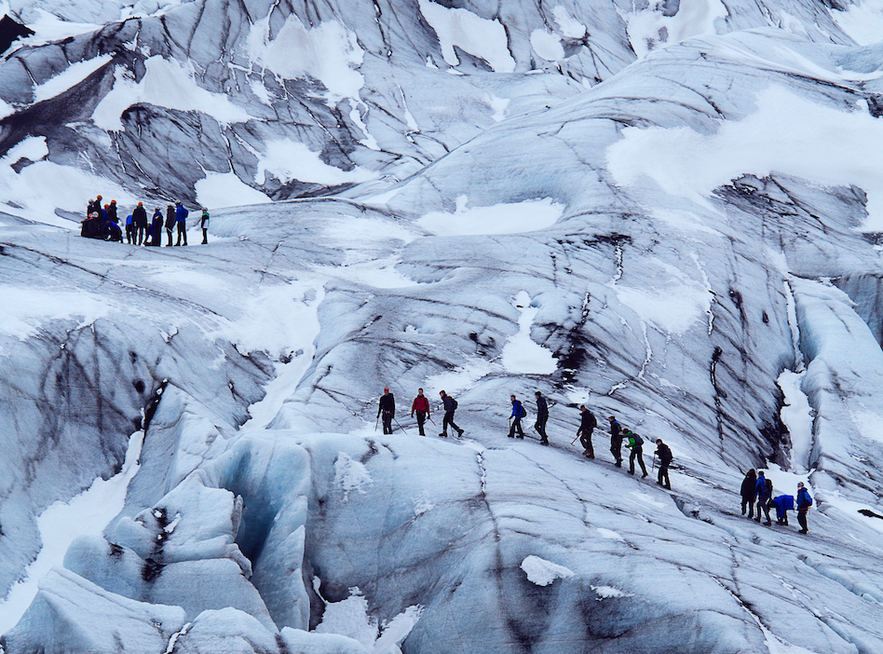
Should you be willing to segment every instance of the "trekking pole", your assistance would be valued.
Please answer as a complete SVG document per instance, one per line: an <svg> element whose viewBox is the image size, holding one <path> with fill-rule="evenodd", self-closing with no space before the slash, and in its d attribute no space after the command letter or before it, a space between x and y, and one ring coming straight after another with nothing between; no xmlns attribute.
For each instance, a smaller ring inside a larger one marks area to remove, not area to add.
<svg viewBox="0 0 883 654"><path fill-rule="evenodd" d="M655 464L656 454L654 453L652 466L651 468L651 472L655 470Z"/></svg>
<svg viewBox="0 0 883 654"><path fill-rule="evenodd" d="M375 431L376 433L377 429L377 428L379 421L380 416L379 413L375 422L374 432Z"/></svg>

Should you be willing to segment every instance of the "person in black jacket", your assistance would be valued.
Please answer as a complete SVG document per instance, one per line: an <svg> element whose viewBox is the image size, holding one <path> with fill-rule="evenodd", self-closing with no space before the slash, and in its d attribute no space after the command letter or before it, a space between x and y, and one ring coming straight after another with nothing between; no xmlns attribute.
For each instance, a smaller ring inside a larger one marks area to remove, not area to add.
<svg viewBox="0 0 883 654"><path fill-rule="evenodd" d="M145 239L148 223L147 214L142 202L138 202L138 204L132 213L135 230L135 237L136 245L141 245Z"/></svg>
<svg viewBox="0 0 883 654"><path fill-rule="evenodd" d="M621 455L622 439L621 426L614 416L607 417L610 424L611 436L611 443L610 452L614 456L616 468L621 466L623 460Z"/></svg>
<svg viewBox="0 0 883 654"><path fill-rule="evenodd" d="M549 443L545 428L549 415L548 405L546 399L538 389L535 393L537 408L537 416L534 428L541 435L541 445L549 445Z"/></svg>
<svg viewBox="0 0 883 654"><path fill-rule="evenodd" d="M447 426L450 425L452 429L457 432L458 437L461 437L464 432L464 430L458 427L453 421L454 413L458 405L456 400L447 394L443 389L439 394L443 404L444 412L442 431L439 435L441 437L447 437Z"/></svg>
<svg viewBox="0 0 883 654"><path fill-rule="evenodd" d="M746 474L741 485L740 493L742 500L742 515L746 515L746 510L748 519L753 519L754 513L754 504L757 494L756 488L757 478L755 469L750 469Z"/></svg>
<svg viewBox="0 0 883 654"><path fill-rule="evenodd" d="M591 439L594 428L598 425L593 413L582 404L579 408L581 415L581 422L577 432L581 443L584 448L584 454L587 458L594 459L594 453Z"/></svg>
<svg viewBox="0 0 883 654"><path fill-rule="evenodd" d="M655 454L659 457L660 463L658 475L658 484L663 486L667 489L671 489L668 470L673 458L671 450L660 438L656 440L657 448Z"/></svg>
<svg viewBox="0 0 883 654"><path fill-rule="evenodd" d="M172 245L173 232L176 222L176 211L174 205L168 204L166 209L165 228L167 235L167 247Z"/></svg>
<svg viewBox="0 0 883 654"><path fill-rule="evenodd" d="M379 418L382 414L383 434L392 434L392 422L395 412L395 402L393 394L389 393L389 388L384 388L384 392L379 401L378 416Z"/></svg>

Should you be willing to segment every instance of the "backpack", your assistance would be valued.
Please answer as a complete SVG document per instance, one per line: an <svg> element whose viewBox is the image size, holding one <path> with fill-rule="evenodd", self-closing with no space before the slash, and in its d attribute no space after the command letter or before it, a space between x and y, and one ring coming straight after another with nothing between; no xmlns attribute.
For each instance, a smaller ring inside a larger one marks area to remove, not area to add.
<svg viewBox="0 0 883 654"><path fill-rule="evenodd" d="M458 408L458 404L456 400L452 396L451 399L451 404L452 410L456 410Z"/></svg>
<svg viewBox="0 0 883 654"><path fill-rule="evenodd" d="M593 430L597 427L597 421L593 413L591 411L590 413L590 425Z"/></svg>
<svg viewBox="0 0 883 654"><path fill-rule="evenodd" d="M644 444L644 440L637 434L633 432L631 436L634 440L636 446L640 446Z"/></svg>

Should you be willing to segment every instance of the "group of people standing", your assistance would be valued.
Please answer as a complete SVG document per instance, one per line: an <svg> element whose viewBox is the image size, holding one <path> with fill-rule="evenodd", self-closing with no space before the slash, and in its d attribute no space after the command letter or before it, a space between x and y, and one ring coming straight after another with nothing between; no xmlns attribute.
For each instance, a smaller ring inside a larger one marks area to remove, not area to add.
<svg viewBox="0 0 883 654"><path fill-rule="evenodd" d="M623 461L621 451L623 443L631 452L629 459L629 474L635 474L635 462L639 465L645 479L648 474L643 458L643 438L630 430L622 427L613 415L608 417L611 433L611 452L614 457L616 467L621 467ZM598 423L593 413L582 404L580 409L580 425L576 433L584 449L586 458L595 459L591 438ZM659 457L659 468L657 483L667 489L671 489L669 470L673 457L671 450L661 439L657 439L653 463ZM392 424L395 419L395 398L387 386L379 400L377 421L382 420L384 434L393 434ZM458 405L455 399L443 390L439 392L444 412L440 437L446 437L449 425L459 438L465 432L454 423L454 414ZM528 416L524 406L513 393L510 397L511 408L508 437L522 439L525 435L521 420ZM424 424L428 418L432 423L429 400L425 397L423 388L419 388L417 395L412 402L410 414L413 419L416 415L419 435L425 436ZM534 428L540 436L541 445L549 445L546 427L549 416L549 405L541 391L537 390L535 394L537 410L537 416Z"/></svg>
<svg viewBox="0 0 883 654"><path fill-rule="evenodd" d="M163 229L167 235L167 246L172 246L173 231L177 231L177 239L176 246L187 245L187 218L190 211L179 201L174 204L168 204L164 215L158 206L149 220L143 202L138 202L132 213L126 216L124 223L126 243L134 245L161 246ZM102 196L98 194L97 199L90 200L87 206L87 217L82 223L81 235L91 238L122 242L123 238L117 204L115 200L102 206ZM199 222L203 237L202 244L208 244L207 236L210 219L209 211L204 206Z"/></svg>
<svg viewBox="0 0 883 654"><path fill-rule="evenodd" d="M799 533L804 534L808 533L807 515L813 501L802 481L798 482L796 502L793 495L784 494L773 497L773 482L766 477L764 471L757 472L751 468L746 474L741 485L740 492L742 500L742 515L746 515L750 519L755 519L759 524L763 512L766 519L764 523L767 527L771 525L770 509L776 508L777 524L788 526L788 521L787 511L796 509L798 514Z"/></svg>

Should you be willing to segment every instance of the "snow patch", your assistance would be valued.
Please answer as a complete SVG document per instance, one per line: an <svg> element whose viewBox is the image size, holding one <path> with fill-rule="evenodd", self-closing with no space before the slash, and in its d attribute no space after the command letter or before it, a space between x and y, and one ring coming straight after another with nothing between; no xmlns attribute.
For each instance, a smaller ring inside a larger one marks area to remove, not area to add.
<svg viewBox="0 0 883 654"><path fill-rule="evenodd" d="M362 64L364 53L358 43L355 33L349 31L337 21L325 21L314 27L307 28L293 12L288 17L274 39L270 38L270 14L252 25L247 39L248 55L251 61L264 67L284 79L313 78L322 83L327 90L326 98L333 103L345 98L359 99L359 92L364 84L364 77L354 69Z"/></svg>
<svg viewBox="0 0 883 654"><path fill-rule="evenodd" d="M777 383L784 395L784 404L781 410L781 419L789 431L791 439L791 469L805 473L809 470L810 457L813 443L813 413L807 397L801 389L801 383L805 374L784 370L777 379ZM875 418L875 424L879 423Z"/></svg>
<svg viewBox="0 0 883 654"><path fill-rule="evenodd" d="M526 574L529 581L539 586L547 586L553 582L558 578L567 578L573 576L574 572L563 566L551 562L534 555L530 555L523 560L520 567Z"/></svg>
<svg viewBox="0 0 883 654"><path fill-rule="evenodd" d="M73 63L64 70L35 88L35 102L42 101L60 94L81 82L94 72L113 59L109 53L91 59Z"/></svg>
<svg viewBox="0 0 883 654"><path fill-rule="evenodd" d="M267 203L272 201L268 196L244 183L233 171L225 173L207 172L206 177L196 182L195 187L198 205L215 208L258 204Z"/></svg>
<svg viewBox="0 0 883 654"><path fill-rule="evenodd" d="M485 207L467 208L468 197L464 195L458 197L455 213L441 212L430 212L416 222L433 234L444 236L467 235L489 235L523 233L535 231L549 227L555 224L563 214L565 206L555 202L550 198L523 201L519 203L506 203Z"/></svg>
<svg viewBox="0 0 883 654"><path fill-rule="evenodd" d="M495 72L506 73L514 72L516 63L508 50L508 38L504 26L497 20L487 20L463 8L451 9L427 0L419 0L420 10L426 20L434 30L439 40L444 60L451 66L458 66L460 62L454 50L455 46L466 52L487 62Z"/></svg>
<svg viewBox="0 0 883 654"><path fill-rule="evenodd" d="M123 129L121 114L129 107L138 103L144 103L179 111L197 111L212 117L223 125L246 121L250 118L245 111L231 102L225 94L211 92L200 87L197 81L193 64L189 61L183 64L175 60L168 60L158 55L148 58L144 63L145 73L140 82L135 82L131 72L119 65L115 71L115 81L112 89L95 108L92 119L96 126L109 131L119 131Z"/></svg>
<svg viewBox="0 0 883 654"><path fill-rule="evenodd" d="M531 306L531 297L524 291L520 291L515 299L515 306L520 311L519 324L519 332L507 342L502 351L501 360L503 367L509 372L519 374L553 374L557 368L557 362L551 351L531 340L530 332L533 320L539 311L538 307Z"/></svg>
<svg viewBox="0 0 883 654"><path fill-rule="evenodd" d="M344 490L344 501L348 500L350 491L357 491L361 494L367 494L365 487L370 486L373 482L364 464L351 458L346 452L339 452L337 460L335 462L335 485Z"/></svg>
<svg viewBox="0 0 883 654"><path fill-rule="evenodd" d="M632 597L635 595L633 594L626 593L614 587L605 585L599 586L590 585L590 589L598 595L598 602L604 599L628 597Z"/></svg>
<svg viewBox="0 0 883 654"><path fill-rule="evenodd" d="M639 58L644 56L657 46L675 44L694 36L706 34L717 34L714 24L717 19L725 19L728 15L727 7L719 0L680 0L676 14L672 16L664 16L663 11L668 4L665 0L651 0L645 8L627 14L624 18L627 23L627 31L632 48Z"/></svg>
<svg viewBox="0 0 883 654"><path fill-rule="evenodd" d="M848 112L814 103L782 87L773 87L758 95L757 112L738 122L723 122L716 134L702 135L686 127L645 129L634 127L624 128L622 139L608 148L607 159L609 169L619 186L639 186L647 177L669 194L690 199L704 206L710 206L706 199L714 190L746 174L764 177L774 172L795 176L829 186L859 186L867 193L868 218L861 231L883 231L883 123L866 112L859 110Z"/></svg>
<svg viewBox="0 0 883 654"><path fill-rule="evenodd" d="M362 182L374 178L375 174L361 169L357 167L350 171L345 171L322 162L320 153L311 151L306 145L286 138L264 142L264 154L258 154L258 162L254 181L260 185L265 183L268 172L284 183L296 180L308 183L331 185Z"/></svg>
<svg viewBox="0 0 883 654"><path fill-rule="evenodd" d="M96 478L89 488L67 502L54 502L36 520L43 546L37 557L26 569L24 579L13 586L4 600L0 602L0 634L5 633L15 625L30 605L38 590L38 583L54 566L61 566L68 548L73 541L82 536L100 536L110 521L123 509L128 485L140 468L140 457L144 436L143 430L131 434L123 467L119 473L107 480Z"/></svg>
<svg viewBox="0 0 883 654"><path fill-rule="evenodd" d="M561 5L558 5L554 7L552 12L555 20L564 36L568 38L581 39L586 35L587 29L585 25L574 18L570 13L567 8Z"/></svg>
<svg viewBox="0 0 883 654"><path fill-rule="evenodd" d="M111 309L105 298L82 291L75 295L59 291L32 287L28 288L4 285L0 285L0 305L3 309L0 313L0 333L18 338L22 342L37 334L45 321L79 318L79 324L73 329L81 329L108 315Z"/></svg>
<svg viewBox="0 0 883 654"><path fill-rule="evenodd" d="M43 160L49 153L45 137L29 137L14 146L0 161L0 194L2 211L38 222L78 229L79 225L56 215L56 209L62 209L85 216L86 189L98 189L107 196L117 198L119 205L132 204L137 200L117 184L84 170ZM36 162L21 168L17 173L12 166L24 158ZM51 194L46 192L47 187L53 189Z"/></svg>
<svg viewBox="0 0 883 654"><path fill-rule="evenodd" d="M537 29L532 32L530 38L531 45L536 54L547 61L557 61L563 59L565 55L564 49L558 36L541 29Z"/></svg>
<svg viewBox="0 0 883 654"><path fill-rule="evenodd" d="M879 42L883 33L883 0L862 0L857 4L848 3L847 9L843 11L836 7L829 12L832 18L843 31L858 44L864 46L872 45Z"/></svg>

